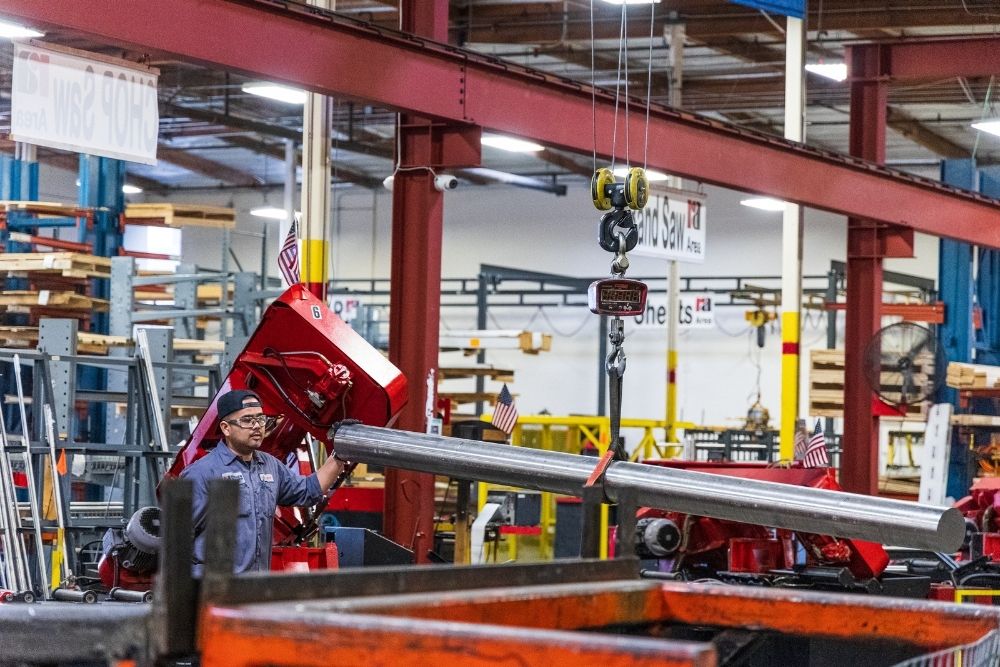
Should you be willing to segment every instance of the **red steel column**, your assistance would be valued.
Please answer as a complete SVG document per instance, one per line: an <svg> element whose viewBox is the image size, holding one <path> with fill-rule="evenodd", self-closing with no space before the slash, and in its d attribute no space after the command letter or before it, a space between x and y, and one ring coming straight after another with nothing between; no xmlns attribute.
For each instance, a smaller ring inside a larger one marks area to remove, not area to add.
<svg viewBox="0 0 1000 667"><path fill-rule="evenodd" d="M443 194L434 188L432 173L424 169L410 171L404 169L395 173L393 188L389 358L408 378L409 400L396 423L399 429L426 432L427 375L436 371L438 359L442 232L443 224ZM433 549L434 475L395 469L386 469L384 531L390 539L413 549L417 562L428 562L427 553ZM448 0L403 0L401 10L402 30L447 42ZM418 130L428 122L402 113L397 130L400 143L397 159L401 165L425 164L434 151L432 132Z"/></svg>
<svg viewBox="0 0 1000 667"><path fill-rule="evenodd" d="M844 427L840 477L841 486L847 491L872 495L876 494L878 481L878 417L872 414L872 393L865 378L864 349L881 324L882 278L882 260L884 253L878 225L870 220L849 217L847 237L847 300L845 340ZM850 154L878 163L884 163L887 104L887 79L883 76L882 50L876 44L849 48L849 62L851 69Z"/></svg>

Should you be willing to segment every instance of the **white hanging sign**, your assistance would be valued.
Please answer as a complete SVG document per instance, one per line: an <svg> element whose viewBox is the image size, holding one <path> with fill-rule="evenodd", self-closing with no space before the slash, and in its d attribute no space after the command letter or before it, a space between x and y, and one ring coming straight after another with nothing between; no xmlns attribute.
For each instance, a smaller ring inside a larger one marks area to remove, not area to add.
<svg viewBox="0 0 1000 667"><path fill-rule="evenodd" d="M159 124L157 92L158 70L95 54L33 42L15 43L11 109L11 138L16 141L153 165L156 161Z"/></svg>
<svg viewBox="0 0 1000 667"><path fill-rule="evenodd" d="M680 329L710 329L715 327L714 310L714 294L680 294L676 323ZM647 296L646 309L642 315L633 316L632 320L636 327L643 328L665 328L667 317L667 297L661 294Z"/></svg>
<svg viewBox="0 0 1000 667"><path fill-rule="evenodd" d="M639 236L638 245L630 252L637 255L687 262L701 263L705 261L706 245L706 197L702 194L651 185L648 203L642 210L632 212L638 228Z"/></svg>
<svg viewBox="0 0 1000 667"><path fill-rule="evenodd" d="M329 308L345 322L351 322L358 316L358 309L362 302L357 297L335 296L329 298Z"/></svg>

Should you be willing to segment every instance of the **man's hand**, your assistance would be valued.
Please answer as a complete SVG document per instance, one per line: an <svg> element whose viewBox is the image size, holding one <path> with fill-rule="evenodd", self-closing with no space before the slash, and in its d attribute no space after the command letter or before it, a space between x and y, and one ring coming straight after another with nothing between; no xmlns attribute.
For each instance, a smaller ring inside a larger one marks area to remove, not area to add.
<svg viewBox="0 0 1000 667"><path fill-rule="evenodd" d="M332 454L317 471L317 476L321 489L325 492L331 487L345 468L346 463Z"/></svg>

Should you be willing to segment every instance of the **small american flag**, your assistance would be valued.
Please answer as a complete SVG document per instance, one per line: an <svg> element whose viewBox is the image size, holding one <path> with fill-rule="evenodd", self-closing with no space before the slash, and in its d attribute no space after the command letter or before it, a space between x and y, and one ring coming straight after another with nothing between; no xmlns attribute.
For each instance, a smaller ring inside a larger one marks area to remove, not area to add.
<svg viewBox="0 0 1000 667"><path fill-rule="evenodd" d="M287 235L278 254L278 262L280 270L285 280L289 286L300 282L300 275L298 249L297 228L297 218L293 218Z"/></svg>
<svg viewBox="0 0 1000 667"><path fill-rule="evenodd" d="M808 443L803 461L805 468L829 467L829 459L827 450L825 437L822 431L821 421L817 420L814 431Z"/></svg>
<svg viewBox="0 0 1000 667"><path fill-rule="evenodd" d="M794 448L793 459L796 461L800 461L804 459L807 448L807 441L806 432L804 426L800 426L796 428L794 439Z"/></svg>
<svg viewBox="0 0 1000 667"><path fill-rule="evenodd" d="M492 419L492 425L500 429L509 435L515 426L518 416L518 412L511 394L506 384L504 384L498 398L495 410Z"/></svg>

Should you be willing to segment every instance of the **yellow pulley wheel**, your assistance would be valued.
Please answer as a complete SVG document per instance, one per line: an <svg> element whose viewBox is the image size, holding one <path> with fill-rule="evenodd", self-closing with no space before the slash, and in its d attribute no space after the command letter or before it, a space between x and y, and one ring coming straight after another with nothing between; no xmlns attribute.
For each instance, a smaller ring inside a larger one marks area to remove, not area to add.
<svg viewBox="0 0 1000 667"><path fill-rule="evenodd" d="M608 190L608 186L615 184L616 180L614 175L610 169L606 168L602 168L597 170L592 178L591 187L592 200L595 207L599 210L610 210L612 207L611 194Z"/></svg>
<svg viewBox="0 0 1000 667"><path fill-rule="evenodd" d="M629 171L626 177L624 185L624 191L626 203L630 209L637 210L644 208L648 201L649 193L649 182L644 169L639 167L633 167Z"/></svg>

